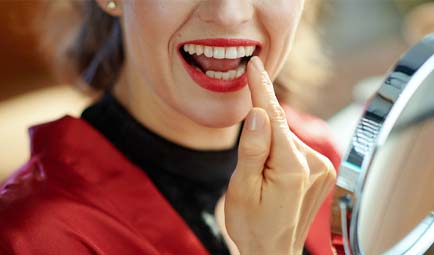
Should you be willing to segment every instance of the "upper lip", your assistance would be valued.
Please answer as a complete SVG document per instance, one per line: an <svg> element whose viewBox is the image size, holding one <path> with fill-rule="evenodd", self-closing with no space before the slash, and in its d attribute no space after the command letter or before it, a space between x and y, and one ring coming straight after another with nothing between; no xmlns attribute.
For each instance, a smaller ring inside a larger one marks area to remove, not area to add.
<svg viewBox="0 0 434 255"><path fill-rule="evenodd" d="M196 44L206 46L228 47L239 46L256 46L260 48L263 45L258 41L257 41L249 39L243 39L223 38L212 38L208 39L200 39L183 42L178 45L178 48L181 48L183 45L188 44Z"/></svg>

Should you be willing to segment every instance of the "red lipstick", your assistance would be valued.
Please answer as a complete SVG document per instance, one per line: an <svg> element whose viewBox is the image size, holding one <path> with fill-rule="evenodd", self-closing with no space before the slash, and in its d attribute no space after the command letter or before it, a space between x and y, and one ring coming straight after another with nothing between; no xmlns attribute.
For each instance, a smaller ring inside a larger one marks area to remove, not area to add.
<svg viewBox="0 0 434 255"><path fill-rule="evenodd" d="M261 43L257 41L245 39L240 39L220 38L214 38L210 39L205 39L193 40L181 43L179 47L184 45L185 44L196 44L206 46L218 46L222 47L239 46L261 46Z"/></svg>
<svg viewBox="0 0 434 255"><path fill-rule="evenodd" d="M178 54L185 69L192 79L201 87L214 92L233 92L241 89L247 85L247 74L246 72L239 77L235 79L231 80L227 80L212 78L206 75L203 71L192 65L187 62L181 52L182 48L185 44L193 44L205 46L224 47L247 46L256 46L256 54L261 46L260 42L252 40L240 39L216 38L208 39L194 40L181 43L177 46L178 50Z"/></svg>

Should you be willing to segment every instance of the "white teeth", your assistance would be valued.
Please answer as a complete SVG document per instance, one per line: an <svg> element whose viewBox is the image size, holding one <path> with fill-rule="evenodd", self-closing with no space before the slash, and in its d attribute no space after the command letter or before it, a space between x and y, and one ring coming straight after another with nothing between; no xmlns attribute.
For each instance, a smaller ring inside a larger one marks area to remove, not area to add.
<svg viewBox="0 0 434 255"><path fill-rule="evenodd" d="M246 56L250 56L253 55L254 49L255 51L255 46L247 46L246 49L246 54L245 52Z"/></svg>
<svg viewBox="0 0 434 255"><path fill-rule="evenodd" d="M213 56L213 58L219 59L223 59L225 56L225 48L219 47L214 47Z"/></svg>
<svg viewBox="0 0 434 255"><path fill-rule="evenodd" d="M237 70L231 70L227 72L228 74L228 79L231 80L235 78L237 73Z"/></svg>
<svg viewBox="0 0 434 255"><path fill-rule="evenodd" d="M209 70L208 71L207 70L205 74L209 77L214 78L215 76L215 71Z"/></svg>
<svg viewBox="0 0 434 255"><path fill-rule="evenodd" d="M245 64L241 64L236 70L231 70L224 72L209 70L205 73L208 77L216 79L229 80L233 80L240 77L240 76L244 74L246 69L246 65Z"/></svg>
<svg viewBox="0 0 434 255"><path fill-rule="evenodd" d="M237 78L244 74L246 70L246 66L244 65L240 65L242 66L238 67L236 75L236 79Z"/></svg>
<svg viewBox="0 0 434 255"><path fill-rule="evenodd" d="M227 59L234 59L238 58L237 55L238 55L237 52L237 48L235 47L228 47L230 48L226 48L225 57Z"/></svg>
<svg viewBox="0 0 434 255"><path fill-rule="evenodd" d="M256 49L256 46L241 46L221 47L207 46L195 44L186 44L182 46L184 51L185 52L191 55L197 54L198 56L204 54L207 58L224 59L235 59L252 56ZM208 77L216 79L225 80L233 80L238 78L242 76L246 71L246 64L241 61L240 65L235 69L224 72L212 70L207 70L205 73ZM196 70L200 70L197 66Z"/></svg>
<svg viewBox="0 0 434 255"><path fill-rule="evenodd" d="M229 78L229 72L223 72L222 75L222 79L224 80L228 80Z"/></svg>
<svg viewBox="0 0 434 255"><path fill-rule="evenodd" d="M204 49L204 55L209 58L213 57L213 48L208 46L205 46Z"/></svg>
<svg viewBox="0 0 434 255"><path fill-rule="evenodd" d="M188 50L189 54L193 55L196 51L196 49L195 45L191 44L190 44L188 48Z"/></svg>
<svg viewBox="0 0 434 255"><path fill-rule="evenodd" d="M245 47L241 46L239 46L237 50L238 57L240 58L245 56Z"/></svg>
<svg viewBox="0 0 434 255"><path fill-rule="evenodd" d="M196 54L198 55L202 55L204 52L204 46L200 45L196 45Z"/></svg>
<svg viewBox="0 0 434 255"><path fill-rule="evenodd" d="M214 78L218 79L222 79L222 74L224 73L220 72L217 71L216 73L215 71Z"/></svg>
<svg viewBox="0 0 434 255"><path fill-rule="evenodd" d="M233 59L252 56L257 46L248 46L226 47L220 47L206 46L194 44L186 44L183 46L183 50L191 55L200 55L204 54L207 58L224 59Z"/></svg>

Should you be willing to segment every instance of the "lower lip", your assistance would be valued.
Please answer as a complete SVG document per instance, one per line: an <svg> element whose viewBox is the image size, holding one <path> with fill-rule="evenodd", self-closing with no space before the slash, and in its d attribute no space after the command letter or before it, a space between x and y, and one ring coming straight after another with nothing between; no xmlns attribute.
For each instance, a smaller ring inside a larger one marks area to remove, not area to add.
<svg viewBox="0 0 434 255"><path fill-rule="evenodd" d="M185 68L192 79L201 87L214 92L232 92L237 91L241 89L247 85L247 74L246 72L239 77L233 80L226 80L216 79L209 77L201 71L196 69L196 68L187 63L179 51L178 54Z"/></svg>

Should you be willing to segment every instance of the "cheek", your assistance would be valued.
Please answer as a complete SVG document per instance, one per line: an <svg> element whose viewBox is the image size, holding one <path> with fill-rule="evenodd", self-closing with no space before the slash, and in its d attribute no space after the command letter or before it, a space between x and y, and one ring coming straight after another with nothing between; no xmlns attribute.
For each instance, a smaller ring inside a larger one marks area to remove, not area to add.
<svg viewBox="0 0 434 255"><path fill-rule="evenodd" d="M124 7L124 14L123 16L124 20L125 36L127 40L131 42L133 47L132 50L137 51L141 51L145 53L157 52L153 55L161 55L167 48L170 36L170 32L174 30L175 25L173 21L176 20L176 14L170 8L166 8L164 4L165 1L151 0L131 0ZM153 54L145 54L147 55L142 57L151 57Z"/></svg>
<svg viewBox="0 0 434 255"><path fill-rule="evenodd" d="M297 23L300 17L303 7L304 1L296 0L277 0L272 2L273 4L262 2L258 9L260 12L262 22L267 29L271 33L276 34L284 32L291 30Z"/></svg>
<svg viewBox="0 0 434 255"><path fill-rule="evenodd" d="M275 0L272 5L264 3L266 1L261 1L262 6L258 6L259 14L259 18L267 34L269 43L267 61L266 67L270 75L274 79L276 76L286 58L289 51L292 40L294 37L297 26L300 19L303 7L304 1L300 0Z"/></svg>
<svg viewBox="0 0 434 255"><path fill-rule="evenodd" d="M172 37L182 26L188 18L195 6L194 1L175 0L130 0L125 6L124 14L125 24L132 32L131 36L140 36L142 41L152 42L153 50L161 51L162 50L166 51L171 49L170 45Z"/></svg>
<svg viewBox="0 0 434 255"><path fill-rule="evenodd" d="M125 0L124 13L123 17L125 33L125 38L131 42L132 49L136 53L144 53L146 55L130 56L134 58L140 57L160 59L151 63L154 66L163 65L162 61L166 61L167 67L167 60L177 54L174 40L176 36L194 11L199 0Z"/></svg>
<svg viewBox="0 0 434 255"><path fill-rule="evenodd" d="M173 36L184 22L185 17L191 7L187 4L181 4L186 1L161 0L130 0L125 3L123 19L124 35L126 45L125 49L129 52L126 52L129 63L134 65L134 69L138 71L144 84L160 95L170 95L167 91L165 84L173 83L170 79L170 68L168 64L176 53L172 41Z"/></svg>

